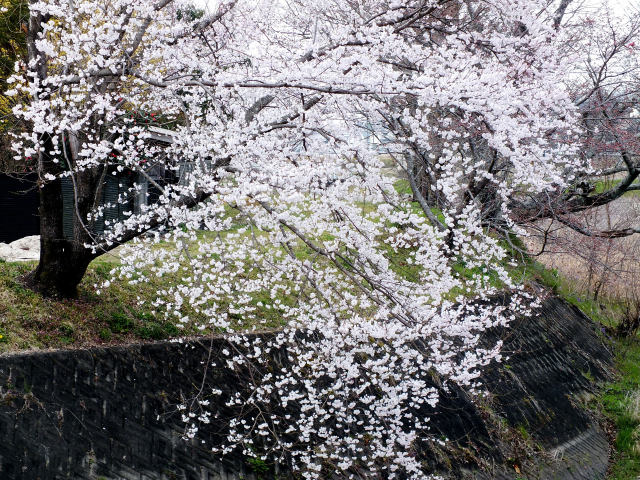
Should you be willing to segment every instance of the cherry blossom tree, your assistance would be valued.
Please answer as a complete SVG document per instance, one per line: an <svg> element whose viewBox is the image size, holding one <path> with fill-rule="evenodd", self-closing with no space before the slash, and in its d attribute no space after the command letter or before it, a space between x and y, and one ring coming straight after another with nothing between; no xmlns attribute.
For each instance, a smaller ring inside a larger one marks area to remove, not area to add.
<svg viewBox="0 0 640 480"><path fill-rule="evenodd" d="M156 313L186 324L200 319L201 327L236 331L238 319L258 326L265 309L276 312L284 326L269 336L232 335L235 349L226 352L226 367L247 371L255 387L249 392L213 392L215 402L244 410L230 425L227 447L281 462L311 478L325 478L329 469L345 476L428 477L413 447L418 438L428 437L429 419L423 407L437 402L436 382L474 387L481 367L499 356L499 345L479 348L481 332L528 312L536 303L509 275L505 249L485 219L505 230L515 229L511 207L513 198L531 198L566 187L582 164L567 138L574 134L576 110L561 80L564 68L553 26L543 20L544 5L536 0L455 1L431 0L371 0L221 1L207 14L181 0L34 0L30 5L27 76L15 75L12 93L30 97L14 111L32 126L13 143L17 156L37 158L41 201L41 261L28 280L33 288L48 295L71 296L92 258L129 240L117 275L134 285L154 275L172 279L154 302ZM130 210L121 222L105 222L101 193L107 177L130 172L140 180L122 188L120 201L143 194L141 180L157 189L160 198ZM211 400L203 392L185 413L189 436L210 417ZM71 236L64 232L62 182L72 185L75 200ZM171 129L171 142L156 143L156 121ZM408 178L412 196L396 192L397 171ZM150 169L161 168L175 177L171 182L157 182ZM275 368L267 365L276 350L284 360ZM504 290L511 292L504 302L486 301ZM282 416L267 414L279 408L289 412ZM102 220L104 233L94 228Z"/></svg>

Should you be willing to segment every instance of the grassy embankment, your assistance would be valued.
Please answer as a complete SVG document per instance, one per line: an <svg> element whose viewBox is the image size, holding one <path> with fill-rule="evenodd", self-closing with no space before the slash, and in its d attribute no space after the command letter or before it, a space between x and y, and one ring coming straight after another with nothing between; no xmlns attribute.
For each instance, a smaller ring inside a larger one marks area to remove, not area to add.
<svg viewBox="0 0 640 480"><path fill-rule="evenodd" d="M595 182L594 187L594 193L599 194L614 188L621 183L622 180L618 178L606 178ZM640 195L640 191L636 190L630 190L623 195L628 196L636 196Z"/></svg>
<svg viewBox="0 0 640 480"><path fill-rule="evenodd" d="M77 298L60 300L45 298L24 287L21 280L22 276L35 268L37 262L23 262L17 263L0 261L0 353L30 349L78 347L127 343L199 335L218 332L217 328L198 329L197 325L207 324L206 319L184 306L182 313L192 320L185 326L166 318L161 310L152 306L159 293L177 282L170 274L158 279L149 274L150 280L131 285L127 281L119 279L111 281L109 287L96 289L96 286L112 278L111 271L119 265L121 259L116 255L105 254L91 263L79 288ZM258 305L268 303L268 292L254 294L253 304L261 321L259 325L251 325L239 316L229 315L234 328L241 330L253 328L268 329L281 326L281 320L276 310ZM174 248L165 245L153 248Z"/></svg>
<svg viewBox="0 0 640 480"><path fill-rule="evenodd" d="M628 340L619 340L615 342L616 354L616 364L619 374L615 381L605 387L599 397L599 406L616 427L615 451L611 468L611 480L637 480L640 476L640 344L637 338Z"/></svg>
<svg viewBox="0 0 640 480"><path fill-rule="evenodd" d="M4 352L31 349L77 347L114 344L206 334L217 330L200 330L196 328L198 317L189 312L194 321L183 328L158 314L150 304L156 297L159 290L166 287L166 280L156 280L132 286L122 280L114 281L98 294L93 286L109 278L111 269L117 265L117 261L97 260L91 264L81 285L76 299L57 300L44 298L23 286L20 277L35 267L35 262L21 263L0 262L0 353ZM275 311L266 309L259 313L264 321L260 328L271 328L279 326L279 320ZM237 328L251 328L238 319ZM146 301L140 306L138 297ZM260 300L260 296L256 296L256 303Z"/></svg>

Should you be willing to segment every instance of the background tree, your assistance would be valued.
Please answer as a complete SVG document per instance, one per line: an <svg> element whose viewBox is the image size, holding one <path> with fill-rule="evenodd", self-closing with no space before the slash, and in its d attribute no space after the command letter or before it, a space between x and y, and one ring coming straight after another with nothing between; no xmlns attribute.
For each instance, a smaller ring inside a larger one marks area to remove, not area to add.
<svg viewBox="0 0 640 480"><path fill-rule="evenodd" d="M0 5L0 93L0 132L1 143L0 148L0 171L11 172L24 171L27 167L26 162L21 162L18 166L13 160L11 150L11 139L10 134L21 128L18 121L11 111L15 101L3 94L8 89L7 80L14 72L15 65L19 61L26 63L27 52L26 47L26 33L29 16L28 5L25 0L4 0Z"/></svg>
<svg viewBox="0 0 640 480"><path fill-rule="evenodd" d="M553 19L558 26L567 18L567 25L563 28L564 43L563 55L573 58L574 69L565 80L575 104L579 108L581 121L581 135L574 139L581 156L589 161L590 167L571 172L573 186L567 191L558 191L544 197L536 197L518 202L519 222L531 223L544 218L551 218L585 235L608 238L631 235L639 231L631 226L616 230L601 228L590 230L575 215L616 201L626 193L638 190L639 129L638 104L639 52L637 45L640 34L640 12L632 10L623 15L615 15L606 3L590 14L571 11L572 1L564 1Z"/></svg>

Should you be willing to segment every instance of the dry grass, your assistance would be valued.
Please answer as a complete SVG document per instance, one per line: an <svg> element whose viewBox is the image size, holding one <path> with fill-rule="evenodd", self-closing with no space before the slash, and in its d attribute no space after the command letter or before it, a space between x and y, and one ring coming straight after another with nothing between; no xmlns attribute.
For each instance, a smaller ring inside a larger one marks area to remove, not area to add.
<svg viewBox="0 0 640 480"><path fill-rule="evenodd" d="M594 299L603 298L625 300L634 300L640 297L640 234L619 238L607 238L586 236L556 222L545 221L536 225L530 230L532 234L525 242L529 251L535 254L544 248L544 252L535 258L548 268L555 269L580 292L591 295ZM615 205L602 207L574 219L576 223L587 226L588 230L595 231L621 229L640 225L640 196L622 197Z"/></svg>

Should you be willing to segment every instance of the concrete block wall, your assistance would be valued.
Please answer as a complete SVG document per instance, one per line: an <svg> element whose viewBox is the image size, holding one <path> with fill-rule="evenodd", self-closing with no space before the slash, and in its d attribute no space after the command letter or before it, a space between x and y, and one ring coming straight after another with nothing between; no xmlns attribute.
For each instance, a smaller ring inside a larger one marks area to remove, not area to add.
<svg viewBox="0 0 640 480"><path fill-rule="evenodd" d="M240 453L220 459L211 453L210 446L220 444L224 436L225 410L192 441L182 440L184 428L175 405L191 397L203 381L203 365L219 357L227 342L222 338L208 338L181 343L170 342L102 348L23 353L0 356L0 479L111 479L144 480L169 479L220 480L258 479ZM424 462L451 478L514 479L514 462L518 463L524 478L571 480L604 478L608 461L608 440L590 413L583 410L575 399L595 390L594 382L608 379L612 357L599 338L593 324L576 309L554 298L546 300L538 317L517 320L512 327L486 333L487 344L502 338L508 359L487 369L482 378L489 394L478 407L463 390L454 388L442 393L442 399L432 414L432 433L456 440L452 450L435 452L428 440L418 445ZM205 383L207 388L249 388L240 378L232 377L227 371L209 367ZM512 433L526 429L529 442L539 448L536 454L514 459L519 453L500 430L503 426Z"/></svg>

